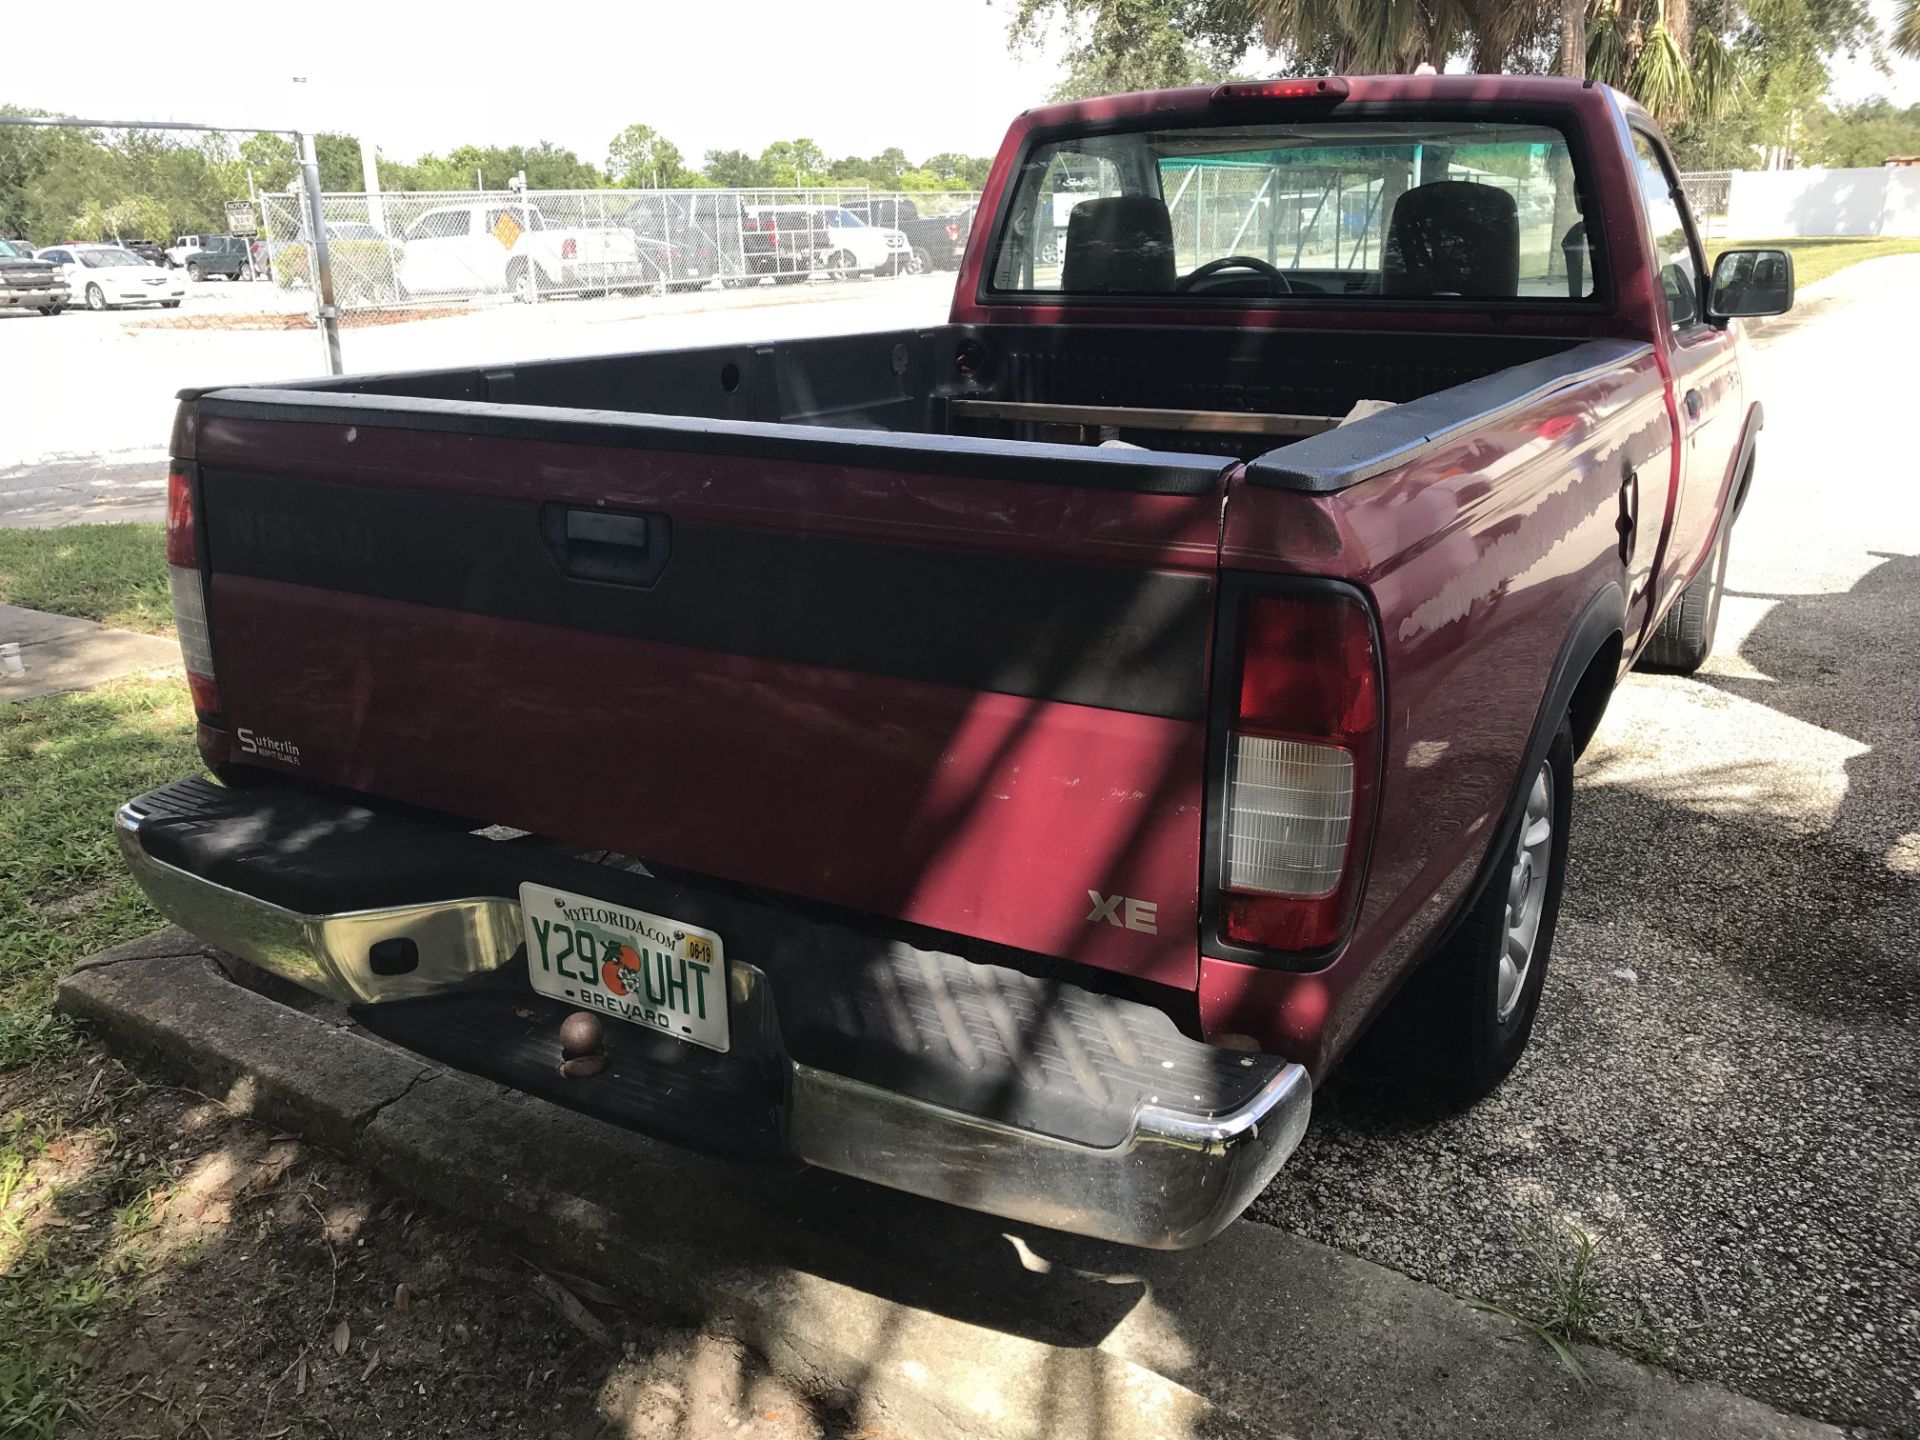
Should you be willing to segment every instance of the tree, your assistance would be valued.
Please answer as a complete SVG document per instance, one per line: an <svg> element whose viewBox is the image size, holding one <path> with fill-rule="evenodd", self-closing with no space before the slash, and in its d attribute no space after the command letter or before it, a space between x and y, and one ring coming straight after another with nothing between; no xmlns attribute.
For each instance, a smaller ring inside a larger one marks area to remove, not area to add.
<svg viewBox="0 0 1920 1440"><path fill-rule="evenodd" d="M610 142L606 169L610 182L623 188L684 188L698 178L686 167L681 150L650 126L637 123L627 127Z"/></svg>
<svg viewBox="0 0 1920 1440"><path fill-rule="evenodd" d="M767 183L757 161L742 150L710 150L705 153L702 172L708 181L723 188L753 188Z"/></svg>
<svg viewBox="0 0 1920 1440"><path fill-rule="evenodd" d="M296 182L298 174L298 156L292 141L285 135L262 132L249 137L239 144L239 154L244 167L252 170L256 189L269 191L283 191Z"/></svg>
<svg viewBox="0 0 1920 1440"><path fill-rule="evenodd" d="M1019 0L1008 34L1015 49L1039 43L1057 12L1069 37L1065 76L1049 95L1056 101L1101 94L1174 87L1219 80L1246 49L1250 36L1244 13L1228 0Z"/></svg>
<svg viewBox="0 0 1920 1440"><path fill-rule="evenodd" d="M944 186L972 190L983 189L992 163L991 157L974 157L948 152L943 152L926 159L921 168L938 176Z"/></svg>
<svg viewBox="0 0 1920 1440"><path fill-rule="evenodd" d="M820 186L830 183L825 154L815 141L805 137L794 140L776 141L766 147L759 158L758 165L766 185L778 188L798 188Z"/></svg>
<svg viewBox="0 0 1920 1440"><path fill-rule="evenodd" d="M1896 49L1909 56L1920 57L1920 0L1901 0L1896 15L1891 40Z"/></svg>

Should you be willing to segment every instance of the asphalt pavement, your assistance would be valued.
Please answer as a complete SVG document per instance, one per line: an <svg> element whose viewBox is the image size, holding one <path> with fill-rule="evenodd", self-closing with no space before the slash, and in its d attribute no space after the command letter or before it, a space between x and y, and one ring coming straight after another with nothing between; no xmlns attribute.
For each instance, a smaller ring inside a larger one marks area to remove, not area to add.
<svg viewBox="0 0 1920 1440"><path fill-rule="evenodd" d="M1904 425L1913 394L1906 338L1920 322L1920 258L1899 257L1844 270L1813 296L1817 319L1767 336L1752 369L1768 416L1751 500L1734 534L1716 656L1697 678L1630 677L1578 769L1569 881L1541 1015L1527 1058L1498 1094L1465 1115L1438 1114L1362 1073L1339 1075L1320 1093L1305 1145L1253 1211L1258 1218L1470 1296L1540 1289L1539 1235L1567 1253L1570 1223L1598 1240L1595 1279L1623 1342L1788 1410L1897 1435L1920 1435L1920 960L1920 473Z"/></svg>

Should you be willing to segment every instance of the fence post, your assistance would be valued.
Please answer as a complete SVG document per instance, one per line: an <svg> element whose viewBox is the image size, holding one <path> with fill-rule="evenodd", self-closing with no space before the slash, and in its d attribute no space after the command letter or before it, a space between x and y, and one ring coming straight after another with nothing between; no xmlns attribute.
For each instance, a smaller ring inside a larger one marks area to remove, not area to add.
<svg viewBox="0 0 1920 1440"><path fill-rule="evenodd" d="M343 374L338 318L330 254L325 225L317 157L312 136L305 131L296 134L310 221L311 278L316 290L316 315L327 354L328 373L335 376Z"/></svg>

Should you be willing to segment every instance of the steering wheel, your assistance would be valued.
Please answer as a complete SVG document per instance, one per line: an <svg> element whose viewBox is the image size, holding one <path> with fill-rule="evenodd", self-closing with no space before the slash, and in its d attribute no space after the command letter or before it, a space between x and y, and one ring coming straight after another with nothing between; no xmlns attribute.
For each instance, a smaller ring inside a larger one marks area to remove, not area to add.
<svg viewBox="0 0 1920 1440"><path fill-rule="evenodd" d="M1277 284L1279 294L1293 294L1293 288L1284 273L1264 260L1244 255L1231 255L1206 262L1177 281L1174 288L1176 293L1184 293L1192 289L1195 284L1223 270L1230 268L1248 269Z"/></svg>

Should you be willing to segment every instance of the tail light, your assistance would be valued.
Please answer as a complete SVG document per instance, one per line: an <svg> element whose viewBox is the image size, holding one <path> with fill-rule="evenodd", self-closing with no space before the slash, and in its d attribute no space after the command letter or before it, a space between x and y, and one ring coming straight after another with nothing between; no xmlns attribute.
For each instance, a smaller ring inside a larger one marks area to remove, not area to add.
<svg viewBox="0 0 1920 1440"><path fill-rule="evenodd" d="M957 222L955 223L949 223L946 227L946 231L947 237L950 242L957 242L960 238L960 228Z"/></svg>
<svg viewBox="0 0 1920 1440"><path fill-rule="evenodd" d="M1350 91L1348 81L1342 77L1303 77L1249 82L1231 82L1219 85L1211 93L1211 100L1216 103L1245 100L1313 100L1338 101L1346 99Z"/></svg>
<svg viewBox="0 0 1920 1440"><path fill-rule="evenodd" d="M1219 874L1221 939L1236 945L1283 951L1320 951L1342 941L1353 925L1370 850L1373 803L1379 774L1381 703L1376 650L1371 615L1358 595L1331 590L1308 595L1248 596L1240 617L1237 698L1225 748L1226 798Z"/></svg>
<svg viewBox="0 0 1920 1440"><path fill-rule="evenodd" d="M208 626L204 580L199 561L192 475L179 461L169 470L166 536L166 551L172 607L193 705L202 718L219 714L220 706Z"/></svg>
<svg viewBox="0 0 1920 1440"><path fill-rule="evenodd" d="M577 239L573 237L567 237L563 239L560 254L561 260L573 260L577 258Z"/></svg>

